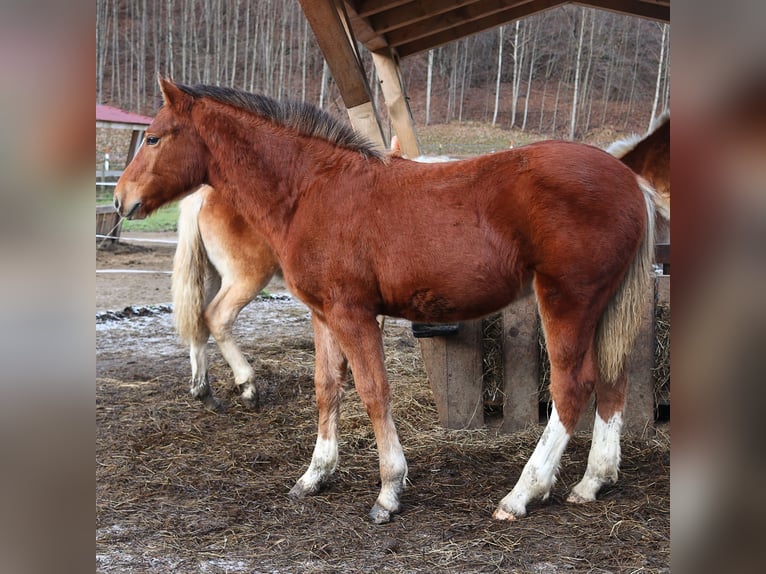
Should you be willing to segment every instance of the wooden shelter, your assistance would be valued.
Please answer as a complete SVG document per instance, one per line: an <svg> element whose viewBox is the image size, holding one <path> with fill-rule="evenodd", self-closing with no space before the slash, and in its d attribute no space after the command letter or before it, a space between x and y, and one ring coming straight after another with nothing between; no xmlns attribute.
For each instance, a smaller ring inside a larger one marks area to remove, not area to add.
<svg viewBox="0 0 766 574"><path fill-rule="evenodd" d="M371 52L390 119L405 156L415 157L421 154L406 97L399 65L401 59L569 2L565 0L299 0L344 101L353 127L385 148L385 142L378 114L372 103L371 91L357 46L359 42ZM484 425L481 320L462 322L454 334L420 339L425 368L434 394L442 425L448 428L474 428ZM510 432L539 422L538 385L539 375L538 320L534 298L530 296L509 306L503 311L501 333L504 398L501 431ZM657 278L643 310L644 324L627 367L631 382L625 414L626 429L646 433L653 428L655 406L652 374L656 302L669 304L669 274ZM581 0L577 4L666 22L670 22L670 0ZM592 425L592 416L583 415L582 424ZM658 262L668 263L668 254L663 252Z"/></svg>
<svg viewBox="0 0 766 574"><path fill-rule="evenodd" d="M303 11L313 31L346 106L353 126L373 141L384 144L380 121L372 102L371 92L357 47L358 41L371 52L394 132L398 135L403 154L413 158L420 154L400 72L400 59L513 21L560 5L572 3L567 0L300 0ZM578 4L666 22L670 22L670 0L582 0Z"/></svg>

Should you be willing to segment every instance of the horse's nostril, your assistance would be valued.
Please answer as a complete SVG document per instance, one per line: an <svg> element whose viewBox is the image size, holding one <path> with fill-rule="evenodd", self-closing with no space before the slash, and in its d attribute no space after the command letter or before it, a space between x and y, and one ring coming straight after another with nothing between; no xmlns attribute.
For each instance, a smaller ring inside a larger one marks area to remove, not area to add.
<svg viewBox="0 0 766 574"><path fill-rule="evenodd" d="M115 208L119 213L120 209L120 199L115 197L114 202L114 206Z"/></svg>

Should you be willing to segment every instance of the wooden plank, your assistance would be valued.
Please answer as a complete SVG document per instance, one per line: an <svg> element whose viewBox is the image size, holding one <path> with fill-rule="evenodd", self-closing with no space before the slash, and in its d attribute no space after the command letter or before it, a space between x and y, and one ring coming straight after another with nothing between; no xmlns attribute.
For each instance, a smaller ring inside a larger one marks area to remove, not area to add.
<svg viewBox="0 0 766 574"><path fill-rule="evenodd" d="M482 0L454 0L450 1L440 0L422 0L418 2L413 2L369 17L370 26L379 33L383 33L424 20L432 18L440 14L452 11L469 4L480 2ZM510 2L506 1L506 5Z"/></svg>
<svg viewBox="0 0 766 574"><path fill-rule="evenodd" d="M353 5L354 9L360 16L365 17L391 9L404 4L410 3L413 0L358 0L345 3Z"/></svg>
<svg viewBox="0 0 766 574"><path fill-rule="evenodd" d="M518 2L511 0L484 0L480 2L456 7L451 10L444 10L438 11L424 19L391 30L386 34L386 38L393 47L405 41L411 41L443 31L468 24L473 21L481 19L485 20L492 19L495 14L517 8L517 5L527 4L530 2Z"/></svg>
<svg viewBox="0 0 766 574"><path fill-rule="evenodd" d="M111 237L108 241L113 242L119 238L121 231L121 226L122 220L114 206L109 205L96 206L96 234Z"/></svg>
<svg viewBox="0 0 766 574"><path fill-rule="evenodd" d="M528 3L496 12L491 15L453 26L440 32L428 33L416 39L400 35L399 40L395 41L391 38L391 34L387 34L389 45L394 48L401 58L442 45L473 34L484 31L526 16L541 10L567 3L567 0L541 0L540 2Z"/></svg>
<svg viewBox="0 0 766 574"><path fill-rule="evenodd" d="M384 141L380 124L372 102L369 101L353 107L349 107L347 110L351 123L354 129L365 136L371 141L383 149L387 147Z"/></svg>
<svg viewBox="0 0 766 574"><path fill-rule="evenodd" d="M670 22L670 2L635 0L582 0L574 3L622 14L629 14L662 22Z"/></svg>
<svg viewBox="0 0 766 574"><path fill-rule="evenodd" d="M654 323L656 292L656 281L652 281L650 292L645 296L640 309L641 317L641 326L632 351L626 359L626 369L628 380L626 403L624 411L624 430L629 433L650 435L654 434L654 389L652 371L654 364Z"/></svg>
<svg viewBox="0 0 766 574"><path fill-rule="evenodd" d="M352 108L371 101L369 90L363 70L346 32L335 4L332 0L299 0L305 15L313 31L318 44L325 58L347 108Z"/></svg>
<svg viewBox="0 0 766 574"><path fill-rule="evenodd" d="M465 429L480 428L484 425L481 345L481 319L461 323L458 333L449 337L439 337L419 339L425 368L434 396L441 425L449 429Z"/></svg>
<svg viewBox="0 0 766 574"><path fill-rule="evenodd" d="M502 431L508 433L524 429L539 422L539 402L538 391L540 375L539 363L538 322L537 306L534 294L530 294L506 307L502 313L502 333L504 398Z"/></svg>
<svg viewBox="0 0 766 574"><path fill-rule="evenodd" d="M145 129L134 129L131 134L131 143L130 141L126 162L126 167L131 161L137 152L143 140Z"/></svg>
<svg viewBox="0 0 766 574"><path fill-rule="evenodd" d="M398 67L390 54L378 53L372 53L373 62L376 68L384 98L394 130L398 137L403 155L413 159L421 154L410 109L405 96Z"/></svg>

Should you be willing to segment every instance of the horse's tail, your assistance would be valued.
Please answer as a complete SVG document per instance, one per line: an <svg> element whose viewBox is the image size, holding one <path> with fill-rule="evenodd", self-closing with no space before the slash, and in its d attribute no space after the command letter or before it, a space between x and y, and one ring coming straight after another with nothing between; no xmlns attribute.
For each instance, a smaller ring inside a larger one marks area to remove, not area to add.
<svg viewBox="0 0 766 574"><path fill-rule="evenodd" d="M174 317L176 330L182 340L188 342L207 338L208 328L204 321L203 311L205 306L206 288L206 275L210 267L207 253L200 232L198 219L204 200L204 194L198 191L184 198L179 205L178 236L178 244L174 257L171 289L172 293Z"/></svg>
<svg viewBox="0 0 766 574"><path fill-rule="evenodd" d="M596 333L596 346L601 377L606 382L615 382L620 375L624 366L625 359L631 349L639 330L643 316L641 310L644 299L649 293L652 280L652 266L654 259L656 224L657 216L669 219L669 212L663 199L642 177L637 176L638 184L644 195L647 215L647 223L643 239L636 255L600 320Z"/></svg>

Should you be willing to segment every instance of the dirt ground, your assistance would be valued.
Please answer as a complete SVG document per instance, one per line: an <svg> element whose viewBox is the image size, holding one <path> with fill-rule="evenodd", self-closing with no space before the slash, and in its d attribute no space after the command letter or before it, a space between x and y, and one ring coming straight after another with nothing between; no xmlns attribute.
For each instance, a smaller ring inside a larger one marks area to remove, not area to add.
<svg viewBox="0 0 766 574"><path fill-rule="evenodd" d="M579 507L565 503L566 495L584 472L589 445L588 435L575 435L564 456L558 480L548 501L531 504L529 516L514 523L497 523L490 518L496 504L512 488L541 431L541 426L513 435L496 435L490 431L445 431L439 426L435 405L408 322L388 319L385 330L386 358L394 396L395 418L409 466L409 485L402 497L402 512L388 525L372 525L366 517L379 489L376 447L371 426L353 389L346 396L341 424L340 465L331 484L320 494L297 502L286 495L308 464L317 434L313 387L313 342L307 308L287 295L280 281L268 286L271 297L259 297L243 311L234 333L258 375L261 404L255 411L242 404L230 387L230 371L211 341L211 385L226 407L219 413L209 412L188 396L189 365L187 351L174 335L170 310L170 274L174 244L125 242L97 252L96 330L97 334L96 568L98 572L270 572L524 572L548 574L578 572L670 572L670 442L666 427L650 438L624 437L620 481L602 492L597 502ZM172 240L173 234L158 234L147 238Z"/></svg>

